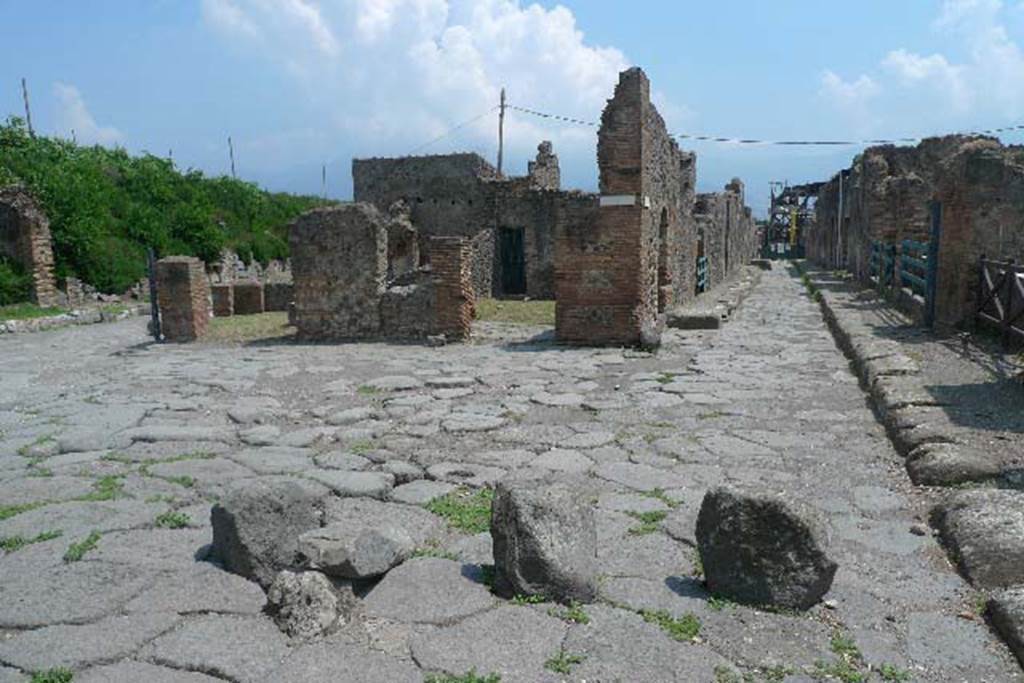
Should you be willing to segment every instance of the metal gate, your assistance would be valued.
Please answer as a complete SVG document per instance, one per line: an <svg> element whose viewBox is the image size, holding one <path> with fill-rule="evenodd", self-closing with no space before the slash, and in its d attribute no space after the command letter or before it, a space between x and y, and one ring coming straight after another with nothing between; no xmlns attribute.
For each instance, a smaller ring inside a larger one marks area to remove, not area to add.
<svg viewBox="0 0 1024 683"><path fill-rule="evenodd" d="M1009 344L1014 340L1024 343L1024 266L1014 264L1012 261L1001 262L987 259L983 256L980 261L980 271L978 297L977 320L996 327L1001 331L1004 344Z"/></svg>

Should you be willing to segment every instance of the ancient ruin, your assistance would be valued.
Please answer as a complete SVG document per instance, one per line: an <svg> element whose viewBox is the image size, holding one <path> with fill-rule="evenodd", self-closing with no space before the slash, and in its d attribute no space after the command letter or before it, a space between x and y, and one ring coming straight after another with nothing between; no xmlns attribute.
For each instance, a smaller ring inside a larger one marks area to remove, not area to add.
<svg viewBox="0 0 1024 683"><path fill-rule="evenodd" d="M8 258L27 272L31 279L31 300L39 306L56 306L59 301L53 271L54 264L49 222L39 204L23 187L16 186L0 187L0 257Z"/></svg>
<svg viewBox="0 0 1024 683"><path fill-rule="evenodd" d="M178 342L188 342L201 338L206 332L210 316L210 306L209 289L203 262L197 258L176 256L164 258L156 262L155 271L162 337L167 341Z"/></svg>

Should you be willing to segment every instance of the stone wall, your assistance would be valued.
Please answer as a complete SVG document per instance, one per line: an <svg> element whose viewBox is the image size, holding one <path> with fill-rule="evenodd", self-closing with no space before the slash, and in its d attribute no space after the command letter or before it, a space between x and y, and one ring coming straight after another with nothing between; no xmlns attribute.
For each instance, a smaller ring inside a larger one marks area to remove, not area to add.
<svg viewBox="0 0 1024 683"><path fill-rule="evenodd" d="M750 261L756 254L758 247L756 226L750 208L745 205L745 190L742 181L734 178L721 193L703 193L697 196L695 207L696 219L700 233L703 237L704 254L708 260L708 286L712 287L728 279L737 269Z"/></svg>
<svg viewBox="0 0 1024 683"><path fill-rule="evenodd" d="M843 173L842 221L840 226L839 173L822 186L817 199L815 232L808 238L808 257L821 265L848 269L864 282L869 282L871 245L874 240L897 245L905 239L927 242L931 239L930 203L935 199L942 203L942 225L937 276L936 320L941 325L957 325L973 318L981 255L1003 260L1024 258L1024 147L1002 145L992 137L955 135L925 140L915 146L902 147L886 146L869 148Z"/></svg>
<svg viewBox="0 0 1024 683"><path fill-rule="evenodd" d="M388 280L389 218L368 203L355 203L329 208L315 209L299 217L290 227L290 238L294 284L294 323L300 338L326 340L387 338L420 339L433 335L443 334L450 339L463 339L469 336L473 313L473 250L471 241L465 238L431 238L426 253L430 264Z"/></svg>
<svg viewBox="0 0 1024 683"><path fill-rule="evenodd" d="M157 287L157 298L161 321L161 331L165 341L180 342L188 342L202 337L206 332L210 316L209 301L209 287L203 262L197 258L181 256L163 258L157 262L155 268Z"/></svg>
<svg viewBox="0 0 1024 683"><path fill-rule="evenodd" d="M59 298L53 273L54 262L49 222L42 209L32 196L21 186L14 185L0 188L0 255L10 259L25 269L31 276L31 300L40 306L58 306Z"/></svg>
<svg viewBox="0 0 1024 683"><path fill-rule="evenodd" d="M280 282L268 282L263 285L264 299L264 310L267 312L284 312L289 310L289 307L294 297L293 293L294 287L292 283Z"/></svg>
<svg viewBox="0 0 1024 683"><path fill-rule="evenodd" d="M650 101L650 83L642 70L634 68L621 73L614 95L603 112L598 138L600 202L592 221L560 227L556 237L556 336L561 342L585 344L657 345L663 323L662 308L672 304L675 272L680 259L683 174L680 150L665 129L664 122Z"/></svg>
<svg viewBox="0 0 1024 683"><path fill-rule="evenodd" d="M472 279L477 296L504 296L502 256L498 248L498 239L503 229L523 230L525 273L525 296L537 299L554 298L552 236L560 221L574 221L576 212L596 208L596 196L575 192L561 192L558 160L549 142L542 142L526 176L499 178L495 169L476 154L458 154L390 159L353 159L354 199L358 202L370 202L383 212L398 201L408 206L410 222L417 232L421 265L429 260L429 240L438 236L464 237L471 240Z"/></svg>
<svg viewBox="0 0 1024 683"><path fill-rule="evenodd" d="M229 317L234 315L234 291L232 283L216 283L210 285L213 315L216 317Z"/></svg>
<svg viewBox="0 0 1024 683"><path fill-rule="evenodd" d="M290 225L289 238L294 286L295 311L294 320L299 338L314 339L352 339L378 336L380 332L380 299L385 290L387 270L387 233L385 219L374 206L362 202L345 205L313 209L300 216Z"/></svg>
<svg viewBox="0 0 1024 683"><path fill-rule="evenodd" d="M261 314L265 311L264 294L264 285L257 281L237 281L232 284L233 288L234 310L234 315L250 315Z"/></svg>

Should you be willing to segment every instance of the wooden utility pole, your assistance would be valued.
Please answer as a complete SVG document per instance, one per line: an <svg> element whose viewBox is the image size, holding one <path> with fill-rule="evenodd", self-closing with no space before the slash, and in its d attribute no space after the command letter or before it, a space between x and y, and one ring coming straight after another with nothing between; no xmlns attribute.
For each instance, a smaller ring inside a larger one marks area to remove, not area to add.
<svg viewBox="0 0 1024 683"><path fill-rule="evenodd" d="M233 149L233 144L231 136L228 137L229 155L230 159L231 171L232 178L236 178L235 163Z"/></svg>
<svg viewBox="0 0 1024 683"><path fill-rule="evenodd" d="M503 159L503 134L506 105L506 92L504 87L501 89L499 111L499 127L498 132L499 139L497 163L497 172L499 177L502 177Z"/></svg>
<svg viewBox="0 0 1024 683"><path fill-rule="evenodd" d="M26 79L22 77L21 81L26 120L28 131L31 137L34 137L34 132L32 123L27 85Z"/></svg>
<svg viewBox="0 0 1024 683"><path fill-rule="evenodd" d="M322 167L322 200L326 201L326 163Z"/></svg>

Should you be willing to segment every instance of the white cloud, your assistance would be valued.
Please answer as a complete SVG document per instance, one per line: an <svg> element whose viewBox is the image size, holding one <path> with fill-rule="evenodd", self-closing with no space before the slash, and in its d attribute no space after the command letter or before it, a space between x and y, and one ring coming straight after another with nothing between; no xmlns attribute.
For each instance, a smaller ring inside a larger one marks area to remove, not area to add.
<svg viewBox="0 0 1024 683"><path fill-rule="evenodd" d="M880 62L878 73L864 76L854 83L844 83L829 72L822 87L837 97L861 101L863 114L890 128L923 134L958 128L993 127L1010 122L1016 123L1024 117L1024 54L1006 27L1019 19L1024 3L1018 1L1010 8L1001 0L945 0L933 25L936 35L946 44L955 44L964 54L959 60L944 53L922 54L903 48L892 49Z"/></svg>
<svg viewBox="0 0 1024 683"><path fill-rule="evenodd" d="M79 90L72 85L57 82L54 86L54 94L58 102L56 114L56 119L58 134L70 136L73 134L79 143L88 144L97 144L109 146L122 142L124 138L123 134L113 126L99 126L89 111Z"/></svg>
<svg viewBox="0 0 1024 683"><path fill-rule="evenodd" d="M303 98L303 107L320 115L332 134L354 154L400 154L446 131L450 126L492 109L498 103L500 88L506 86L510 103L594 121L613 91L619 72L630 65L621 50L588 44L571 11L561 6L548 9L536 4L522 5L516 0L284 0L203 0L203 21L233 47L250 52L292 75ZM563 160L577 155L593 167L594 129L555 124L512 111L506 121L506 147L522 166L541 138L552 139ZM424 154L465 147L493 157L496 133L495 117L488 116L458 132L453 139L426 150ZM685 106L664 104L669 119L689 115Z"/></svg>

